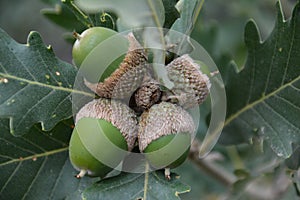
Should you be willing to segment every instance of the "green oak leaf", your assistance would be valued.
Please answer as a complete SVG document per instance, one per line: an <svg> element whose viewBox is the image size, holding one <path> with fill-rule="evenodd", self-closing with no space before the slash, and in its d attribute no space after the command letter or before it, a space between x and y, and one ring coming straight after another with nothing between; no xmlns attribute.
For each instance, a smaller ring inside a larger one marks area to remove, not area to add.
<svg viewBox="0 0 300 200"><path fill-rule="evenodd" d="M72 116L71 101L71 93L77 70L74 66L60 60L55 56L51 47L47 47L43 44L41 36L36 31L29 34L27 44L19 44L7 35L4 31L0 29L0 118L10 118L10 131L15 135L23 135L36 123L41 123L43 130L49 130L55 126L61 120L66 119Z"/></svg>
<svg viewBox="0 0 300 200"><path fill-rule="evenodd" d="M61 1L57 1L57 2L58 3L54 4L54 8L45 8L41 10L41 14L42 14L48 19L54 23L70 31L74 31L75 30L78 32L80 32L87 28L86 25L81 22L82 21L77 20L76 16L73 13L66 5L61 3Z"/></svg>
<svg viewBox="0 0 300 200"><path fill-rule="evenodd" d="M199 0L180 0L177 5L179 6L177 6L180 10L179 9L180 14L180 18L177 19L172 26L171 29L188 35L190 34L196 21L201 8L202 8L203 1Z"/></svg>
<svg viewBox="0 0 300 200"><path fill-rule="evenodd" d="M232 68L221 74L226 80L226 92L228 100L228 113L223 133L221 137L221 142L225 144L230 144L244 142L255 136L259 136L266 140L275 153L279 156L285 158L289 157L293 153L292 143L297 147L300 143L300 50L300 2L298 1L291 19L285 21L281 10L281 6L277 2L278 17L274 28L271 34L266 40L262 42L256 26L253 21L248 22L245 29L245 42L248 49L248 57L244 68L238 73Z"/></svg>
<svg viewBox="0 0 300 200"><path fill-rule="evenodd" d="M165 19L165 15L164 8L163 4L161 0L154 0L150 1L142 0L129 0L125 1L113 0L74 0L75 4L84 11L88 13L96 13L103 9L116 13L119 18L121 24L129 29L139 27L162 27L164 23Z"/></svg>
<svg viewBox="0 0 300 200"><path fill-rule="evenodd" d="M178 11L175 6L177 4L177 0L162 0L162 1L164 5L165 13L165 21L163 27L166 28L170 28L172 25L180 15Z"/></svg>
<svg viewBox="0 0 300 200"><path fill-rule="evenodd" d="M101 12L94 14L89 15L84 13L78 9L72 0L66 0L62 1L60 0L56 0L53 2L49 2L47 3L55 7L51 8L45 8L41 10L41 13L48 19L59 26L63 27L69 31L76 31L80 33L86 29L93 26L100 26L107 27L112 29L116 29L115 22L117 20L116 16L111 13Z"/></svg>
<svg viewBox="0 0 300 200"><path fill-rule="evenodd" d="M68 144L73 125L72 120L64 121L60 123L50 132L45 132L41 130L40 126L36 125L30 129L30 133L26 134L21 137L15 137L11 135L7 126L8 120L1 118L0 123L0 199L26 199L30 200L53 199L63 199L70 196L73 199L80 199L80 191L98 179L84 178L79 180L74 177L77 173L72 166L69 160L68 151Z"/></svg>
<svg viewBox="0 0 300 200"><path fill-rule="evenodd" d="M172 32L167 33L166 38L167 44L173 46L171 45L176 45L175 52L177 52L177 54L181 54L188 53L193 49L192 45L189 40L189 37L193 29L201 9L204 2L203 0L181 0L177 3L177 7L179 10L180 16L173 24L170 29L174 31ZM181 34L177 34L176 32L183 33Z"/></svg>
<svg viewBox="0 0 300 200"><path fill-rule="evenodd" d="M132 200L143 199L152 200L157 199L172 200L176 200L180 199L179 194L185 193L190 191L190 187L185 184L183 184L175 174L172 174L170 181L166 180L163 171L155 171L157 172L145 173L147 174L122 173L118 176L102 180L90 187L85 190L82 194L83 199L88 200L94 200L102 199L100 200L121 199Z"/></svg>

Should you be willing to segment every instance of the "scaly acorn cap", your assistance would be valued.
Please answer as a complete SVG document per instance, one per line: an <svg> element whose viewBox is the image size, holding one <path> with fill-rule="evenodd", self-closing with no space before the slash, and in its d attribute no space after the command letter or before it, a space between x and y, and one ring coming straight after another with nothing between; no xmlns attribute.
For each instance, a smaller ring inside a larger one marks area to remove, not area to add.
<svg viewBox="0 0 300 200"><path fill-rule="evenodd" d="M144 81L143 83L138 89L135 94L135 102L138 108L138 109L145 110L150 108L151 106L160 101L161 97L161 92L159 84L157 81L148 76L147 76Z"/></svg>
<svg viewBox="0 0 300 200"><path fill-rule="evenodd" d="M148 145L153 141L163 136L180 133L191 134L195 134L195 127L193 119L189 113L179 106L166 102L161 102L160 104L156 104L152 106L149 110L144 112L141 116L139 125L138 134L139 148L142 153Z"/></svg>
<svg viewBox="0 0 300 200"><path fill-rule="evenodd" d="M175 98L179 101L179 105L187 109L195 106L201 104L205 100L209 93L209 90L211 86L210 81L207 75L202 73L200 70L200 66L196 63L193 60L189 55L185 54L175 59L170 63L166 67L168 74L169 79L174 83L174 87L171 90L174 95L173 98Z"/></svg>
<svg viewBox="0 0 300 200"><path fill-rule="evenodd" d="M103 99L102 98L96 99L88 103L80 109L76 116L75 124L82 118L92 118L103 119L109 122L114 126L119 129L121 133L124 137L127 143L129 152L133 149L135 142L137 138L138 128L138 123L137 118L134 112L126 105L116 100Z"/></svg>
<svg viewBox="0 0 300 200"><path fill-rule="evenodd" d="M148 58L143 48L135 38L133 34L134 33L130 33L126 36L129 42L129 48L127 53L124 59L120 64L118 68L108 77L103 82L94 84L89 82L85 80L86 87L88 87L100 97L106 98L110 98L121 99L130 97L133 93L140 85L142 82L147 70L147 62Z"/></svg>

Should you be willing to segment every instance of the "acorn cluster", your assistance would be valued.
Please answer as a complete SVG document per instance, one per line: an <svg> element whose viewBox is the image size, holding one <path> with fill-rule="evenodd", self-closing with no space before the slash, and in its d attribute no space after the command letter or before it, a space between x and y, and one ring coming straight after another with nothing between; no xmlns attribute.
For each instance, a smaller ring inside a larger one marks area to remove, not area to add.
<svg viewBox="0 0 300 200"><path fill-rule="evenodd" d="M185 161L188 153L195 127L193 119L187 110L201 104L209 94L210 84L209 78L200 71L200 66L194 62L188 54L176 58L165 66L169 79L174 83L174 87L169 90L163 89L159 83L152 74L146 51L141 46L132 33L123 36L112 30L101 27L94 27L86 30L81 34L74 34L77 39L74 44L72 52L74 63L79 67L87 56L95 47L106 39L113 36L120 37L128 42L128 50L125 56L120 60L116 67L112 69L109 74L106 73L102 81L95 83L84 80L86 86L99 97L83 106L76 115L75 122L75 127L70 141L69 154L71 162L76 169L81 172L77 175L78 179L84 175L104 177L124 160L127 152L137 149L144 154L149 164L155 169L167 169L177 167ZM166 177L169 178L169 170L166 170ZM109 160L109 165L104 161Z"/></svg>

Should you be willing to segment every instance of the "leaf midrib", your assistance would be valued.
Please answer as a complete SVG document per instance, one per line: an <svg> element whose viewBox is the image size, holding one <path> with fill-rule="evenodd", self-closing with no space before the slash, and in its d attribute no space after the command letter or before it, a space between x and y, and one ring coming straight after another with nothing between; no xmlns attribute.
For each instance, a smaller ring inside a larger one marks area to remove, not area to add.
<svg viewBox="0 0 300 200"><path fill-rule="evenodd" d="M16 80L18 81L27 83L33 85L37 85L41 87L44 87L49 88L53 90L64 91L70 93L82 94L83 95L94 97L95 96L91 93L89 93L82 91L76 90L69 88L67 88L59 86L50 85L39 82L33 81L19 77L13 75L2 73L0 73L0 76L11 79Z"/></svg>
<svg viewBox="0 0 300 200"><path fill-rule="evenodd" d="M288 82L272 92L267 95L263 95L262 98L258 99L255 101L249 104L248 104L229 117L225 120L224 126L226 126L241 115L242 114L247 111L251 109L258 104L263 102L267 99L275 95L289 86L292 86L293 83L300 80L300 76L299 76L293 80L289 82Z"/></svg>
<svg viewBox="0 0 300 200"><path fill-rule="evenodd" d="M29 156L26 157L13 159L11 160L0 164L0 167L3 166L17 162L23 162L21 161L31 160L41 157L45 157L55 154L63 152L68 150L69 147L63 147L65 148L61 148L50 151L45 152L38 154L36 154Z"/></svg>

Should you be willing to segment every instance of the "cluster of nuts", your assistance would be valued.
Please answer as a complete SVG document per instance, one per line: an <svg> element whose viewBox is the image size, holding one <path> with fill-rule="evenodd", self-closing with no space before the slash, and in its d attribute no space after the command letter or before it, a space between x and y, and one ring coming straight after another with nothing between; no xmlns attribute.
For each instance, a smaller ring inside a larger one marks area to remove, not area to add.
<svg viewBox="0 0 300 200"><path fill-rule="evenodd" d="M76 176L79 178L85 175L105 177L112 169L122 162L125 156L119 149L130 151L137 145L141 153L144 153L150 165L156 169L166 168L167 169L176 167L183 163L187 156L195 128L194 122L191 116L186 110L202 103L208 95L210 87L210 82L208 77L200 71L200 66L193 61L187 54L176 58L166 66L167 73L174 86L171 90L167 91L161 89L158 81L149 73L150 67L147 61L147 54L131 32L125 37L109 29L101 27L96 27L85 30L81 35L75 34L77 39L73 47L73 57L75 64L79 67L87 55L102 41L114 35L128 40L128 51L123 60L119 63L118 67L101 82L97 83L91 83L85 80L85 85L100 97L84 105L76 116L74 130L70 142L69 152L71 163L81 172ZM99 154L113 161L108 166L96 158ZM107 137L117 148L109 148L102 138ZM166 170L166 177L169 177L169 170ZM129 106L124 102L129 101ZM91 142L87 142L89 137Z"/></svg>

